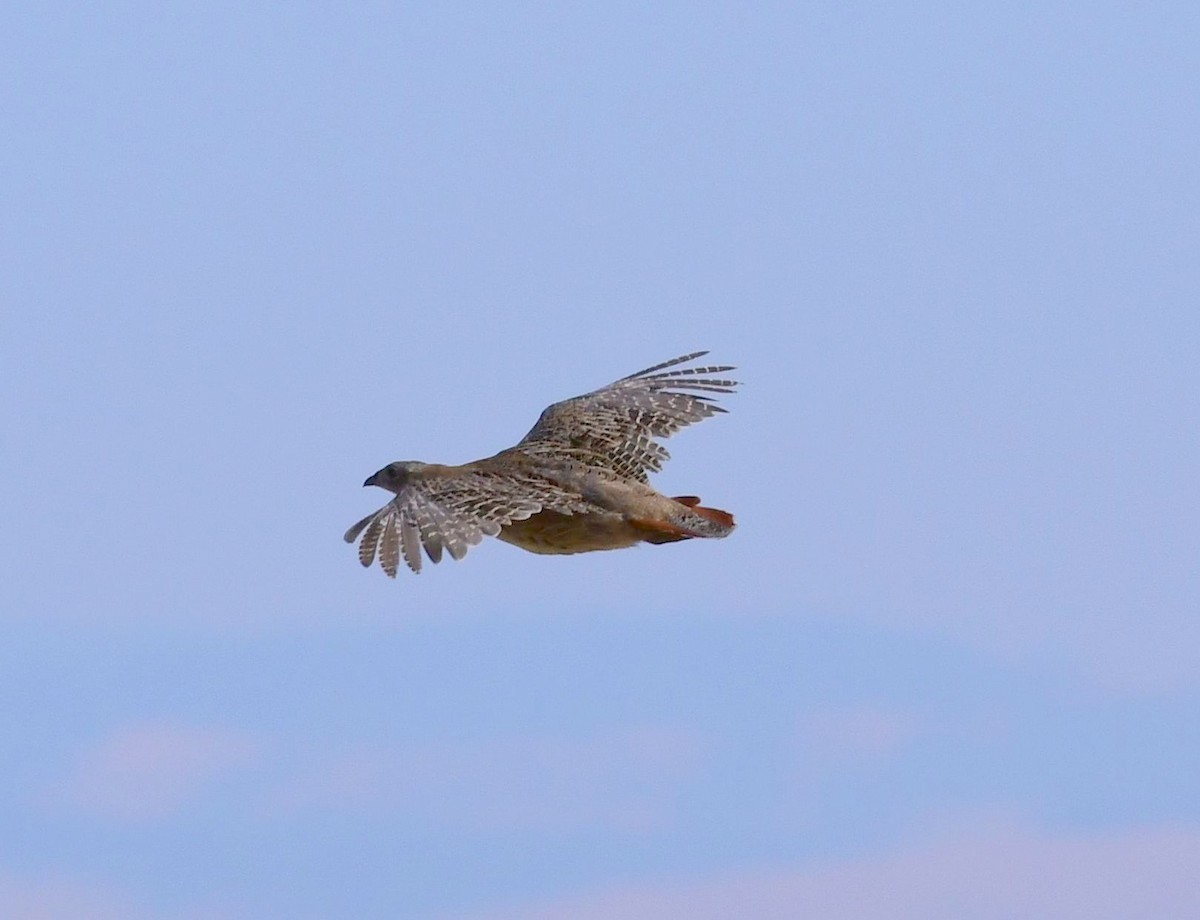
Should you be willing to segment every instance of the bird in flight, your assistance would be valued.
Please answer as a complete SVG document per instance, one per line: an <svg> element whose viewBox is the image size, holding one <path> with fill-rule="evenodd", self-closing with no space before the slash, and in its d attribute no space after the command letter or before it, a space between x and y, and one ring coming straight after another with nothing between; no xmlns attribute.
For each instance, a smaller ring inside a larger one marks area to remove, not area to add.
<svg viewBox="0 0 1200 920"><path fill-rule="evenodd" d="M739 382L720 376L735 368L722 365L681 367L708 353L699 351L657 364L594 391L550 405L518 444L486 459L455 466L409 461L394 461L370 476L364 483L396 493L388 503L349 528L343 537L348 544L359 540L359 562L369 568L377 557L387 576L396 577L401 556L413 572L421 572L421 548L435 564L446 550L457 561L486 535L538 554L567 554L628 547L643 542L659 544L698 538L725 538L735 527L729 512L701 506L698 496L667 497L649 486L648 473L660 471L669 454L654 438L665 438L691 424L725 411L708 394L732 393Z"/></svg>

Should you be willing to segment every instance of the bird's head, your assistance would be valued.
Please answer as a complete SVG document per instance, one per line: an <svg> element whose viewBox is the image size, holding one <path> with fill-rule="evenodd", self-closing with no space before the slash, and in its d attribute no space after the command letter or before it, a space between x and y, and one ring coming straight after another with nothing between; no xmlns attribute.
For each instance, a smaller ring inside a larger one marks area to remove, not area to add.
<svg viewBox="0 0 1200 920"><path fill-rule="evenodd" d="M426 464L416 461L395 461L382 468L365 480L364 486L377 486L397 493L405 485L410 475L424 468Z"/></svg>

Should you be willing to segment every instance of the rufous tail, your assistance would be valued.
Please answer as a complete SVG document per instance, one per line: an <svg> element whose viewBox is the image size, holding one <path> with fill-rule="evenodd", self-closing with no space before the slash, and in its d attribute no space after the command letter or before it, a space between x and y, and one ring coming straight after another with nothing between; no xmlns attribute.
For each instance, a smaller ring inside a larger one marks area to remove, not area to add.
<svg viewBox="0 0 1200 920"><path fill-rule="evenodd" d="M700 506L698 496L683 496L673 499L679 506L668 520L630 519L630 523L642 531L645 542L660 544L696 538L722 538L731 533L736 526L732 515L722 510Z"/></svg>
<svg viewBox="0 0 1200 920"><path fill-rule="evenodd" d="M734 530L736 525L732 515L723 510L701 506L699 497L694 496L682 496L674 499L682 506L672 521L687 537L720 538L727 536Z"/></svg>

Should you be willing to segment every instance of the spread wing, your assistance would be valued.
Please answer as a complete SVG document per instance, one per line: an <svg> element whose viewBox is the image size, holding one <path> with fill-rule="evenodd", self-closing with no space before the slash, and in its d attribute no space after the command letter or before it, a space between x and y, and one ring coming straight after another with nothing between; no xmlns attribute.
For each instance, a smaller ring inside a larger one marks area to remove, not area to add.
<svg viewBox="0 0 1200 920"><path fill-rule="evenodd" d="M704 393L732 393L739 382L717 376L734 369L730 366L677 367L709 353L700 351L672 359L623 378L599 390L550 405L516 449L535 457L540 455L574 459L590 466L614 472L621 477L646 482L648 472L658 472L671 455L653 438L665 438L691 424L725 411Z"/></svg>
<svg viewBox="0 0 1200 920"><path fill-rule="evenodd" d="M471 545L478 544L484 536L496 536L504 525L527 518L548 507L566 514L587 509L580 497L538 477L516 470L502 474L486 471L465 471L454 475L411 479L388 504L353 525L343 536L348 544L361 537L358 556L364 568L372 565L377 556L387 575L396 577L401 556L412 571L420 573L422 546L432 563L439 563L444 549L456 560L462 559Z"/></svg>

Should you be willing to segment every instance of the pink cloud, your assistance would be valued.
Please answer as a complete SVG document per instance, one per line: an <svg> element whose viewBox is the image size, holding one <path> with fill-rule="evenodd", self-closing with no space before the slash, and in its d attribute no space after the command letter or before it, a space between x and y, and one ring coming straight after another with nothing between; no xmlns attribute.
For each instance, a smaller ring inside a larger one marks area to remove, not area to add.
<svg viewBox="0 0 1200 920"><path fill-rule="evenodd" d="M576 900L471 916L470 920L654 920L683 917L693 920L726 920L731 917L752 917L756 920L795 920L798 916L835 920L1005 920L1016 917L1051 917L1057 920L1136 920L1200 916L1200 829L1162 828L1092 836L1055 836L1014 830L922 846L867 859L817 863L790 869L737 873L714 878L619 889Z"/></svg>
<svg viewBox="0 0 1200 920"><path fill-rule="evenodd" d="M49 789L43 801L102 816L134 821L154 821L170 816L222 775L257 761L260 749L253 739L229 731L167 725L144 725L121 728L84 753L67 778Z"/></svg>
<svg viewBox="0 0 1200 920"><path fill-rule="evenodd" d="M675 790L704 760L704 744L689 734L653 729L632 729L584 739L509 738L477 743L422 744L403 749L361 747L316 757L282 787L275 805L280 809L324 808L382 810L426 814L441 822L476 831L529 828L554 831L601 827L636 833L659 829L673 818Z"/></svg>

